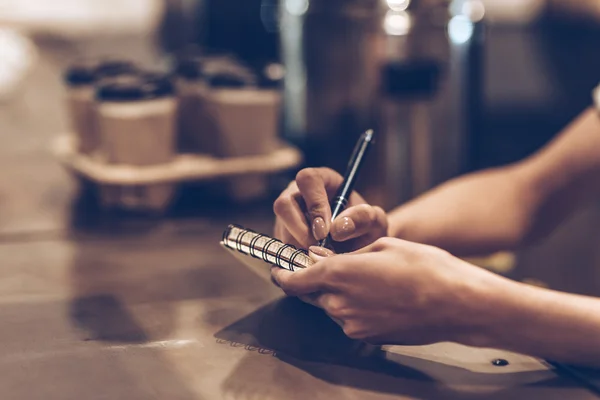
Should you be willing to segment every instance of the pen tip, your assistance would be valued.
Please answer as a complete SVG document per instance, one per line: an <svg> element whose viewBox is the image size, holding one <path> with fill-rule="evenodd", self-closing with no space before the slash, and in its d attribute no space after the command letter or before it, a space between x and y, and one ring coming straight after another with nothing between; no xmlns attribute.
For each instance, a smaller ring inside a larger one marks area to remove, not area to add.
<svg viewBox="0 0 600 400"><path fill-rule="evenodd" d="M371 141L374 133L372 129L370 129L365 132L366 139L367 141Z"/></svg>

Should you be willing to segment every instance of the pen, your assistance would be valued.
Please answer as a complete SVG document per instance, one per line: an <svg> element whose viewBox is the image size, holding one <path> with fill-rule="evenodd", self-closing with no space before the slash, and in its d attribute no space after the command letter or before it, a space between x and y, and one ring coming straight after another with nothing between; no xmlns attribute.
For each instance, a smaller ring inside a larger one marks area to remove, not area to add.
<svg viewBox="0 0 600 400"><path fill-rule="evenodd" d="M364 159L373 140L373 130L368 130L362 134L356 144L346 170L343 181L337 192L331 205L332 211L331 223L346 208L356 180ZM318 245L322 247L326 247L330 244L331 238L329 234L328 236L319 242Z"/></svg>
<svg viewBox="0 0 600 400"><path fill-rule="evenodd" d="M600 396L600 384L594 382L576 369L570 366L560 363L548 360L545 360L547 364L555 368L557 372L562 373L568 376L576 382L584 386L593 393L598 396Z"/></svg>

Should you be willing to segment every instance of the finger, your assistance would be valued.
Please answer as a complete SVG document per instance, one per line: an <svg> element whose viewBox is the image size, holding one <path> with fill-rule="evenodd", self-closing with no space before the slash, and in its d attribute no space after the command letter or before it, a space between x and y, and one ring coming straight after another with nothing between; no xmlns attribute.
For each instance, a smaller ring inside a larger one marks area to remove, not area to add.
<svg viewBox="0 0 600 400"><path fill-rule="evenodd" d="M339 188L343 182L343 178L340 174L333 170L329 168L325 167L316 168L316 169L320 175L323 180L326 192L329 199L333 199L337 193ZM356 192L352 192L349 199L349 204L361 204L367 202Z"/></svg>
<svg viewBox="0 0 600 400"><path fill-rule="evenodd" d="M300 171L295 178L300 192L305 202L313 236L317 240L322 240L328 235L331 222L331 213L330 204L326 189L326 184L318 169L312 168L307 168Z"/></svg>
<svg viewBox="0 0 600 400"><path fill-rule="evenodd" d="M330 302L331 294L325 293L317 292L299 296L297 297L304 302L325 310Z"/></svg>
<svg viewBox="0 0 600 400"><path fill-rule="evenodd" d="M271 268L271 275L276 282L277 285L287 294L291 296L301 296L317 292L324 288L321 277L322 277L323 271L322 265L315 264L311 267L293 272L282 268L277 267Z"/></svg>
<svg viewBox="0 0 600 400"><path fill-rule="evenodd" d="M323 295L315 294L309 294L311 295L300 296L299 299L306 303L318 308L323 309L323 308L320 303L319 300L322 296ZM333 320L336 324L343 328L344 327L344 323L341 319L337 318L334 317L328 314L329 318Z"/></svg>
<svg viewBox="0 0 600 400"><path fill-rule="evenodd" d="M275 277L271 276L271 282L276 286L280 288L281 288L278 283L274 278ZM272 267L275 268L277 267Z"/></svg>
<svg viewBox="0 0 600 400"><path fill-rule="evenodd" d="M316 240L320 240L326 237L329 232L331 224L331 212L330 201L334 196L343 181L343 177L332 169L326 168L307 168L300 171L296 177L296 183L304 201L307 209L308 219L311 223L312 232ZM361 196L354 192L350 196L350 204L356 204L364 202Z"/></svg>
<svg viewBox="0 0 600 400"><path fill-rule="evenodd" d="M331 256L335 255L335 253L329 249L323 247L317 246L310 246L309 249L308 253L311 259L316 262L320 261L325 258L331 257Z"/></svg>
<svg viewBox="0 0 600 400"><path fill-rule="evenodd" d="M318 308L321 308L318 302L318 294L314 293L313 294L303 295L304 296L299 296L299 299L306 303L314 306Z"/></svg>
<svg viewBox="0 0 600 400"><path fill-rule="evenodd" d="M314 242L303 212L298 200L301 195L296 184L292 183L287 189L283 191L275 201L273 206L273 210L280 222L294 238L297 242L305 245ZM281 241L285 238L279 238Z"/></svg>
<svg viewBox="0 0 600 400"><path fill-rule="evenodd" d="M311 295L306 296L312 305L313 305L324 310L327 315L335 322L342 327L344 326L342 319L335 317L338 316L336 304L339 304L339 299L336 294L328 293L316 293Z"/></svg>
<svg viewBox="0 0 600 400"><path fill-rule="evenodd" d="M373 206L366 204L361 204L347 209L338 216L334 221L332 225L331 232L332 237L335 241L340 242L352 239L366 235L371 235L379 237L386 235L388 226L387 216L384 210L379 207Z"/></svg>

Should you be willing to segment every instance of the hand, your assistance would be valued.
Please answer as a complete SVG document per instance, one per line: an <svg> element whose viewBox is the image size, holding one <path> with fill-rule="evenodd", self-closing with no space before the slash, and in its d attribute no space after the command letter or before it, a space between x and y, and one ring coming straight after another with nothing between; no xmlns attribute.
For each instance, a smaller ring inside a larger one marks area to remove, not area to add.
<svg viewBox="0 0 600 400"><path fill-rule="evenodd" d="M483 334L481 330L490 316L490 303L491 293L504 293L498 290L504 279L489 272L465 262L438 248L390 238L382 238L370 245L353 253L326 257L311 255L319 260L314 265L304 270L292 272L279 268L272 268L272 276L277 283L288 295L299 296L307 301L320 307L343 327L344 331L349 337L377 344L424 344L442 341L453 341L466 344L474 344ZM321 254L322 248L314 248Z"/></svg>
<svg viewBox="0 0 600 400"><path fill-rule="evenodd" d="M387 236L388 223L386 213L379 207L370 206L356 191L351 194L347 208L331 223L332 213L330 203L342 182L344 178L333 170L326 168L308 168L300 171L293 182L281 194L274 203L274 210L276 217L274 232L274 236L286 243L295 245L296 247L307 248L331 233L337 253L355 250L371 243L380 237ZM339 242L344 242L342 247Z"/></svg>

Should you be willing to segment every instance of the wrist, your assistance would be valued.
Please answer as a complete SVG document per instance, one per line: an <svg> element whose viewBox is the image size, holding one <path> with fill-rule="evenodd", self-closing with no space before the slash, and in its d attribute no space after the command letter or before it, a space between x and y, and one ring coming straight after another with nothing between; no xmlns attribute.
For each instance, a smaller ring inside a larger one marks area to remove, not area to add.
<svg viewBox="0 0 600 400"><path fill-rule="evenodd" d="M458 331L457 342L470 346L480 347L512 349L511 341L514 336L514 328L520 326L520 321L524 319L522 314L523 310L518 304L521 297L524 284L513 281L477 267L472 267L477 269L478 274L464 283L467 287L462 289L465 305L457 308L464 310L460 312L461 318L461 327Z"/></svg>
<svg viewBox="0 0 600 400"><path fill-rule="evenodd" d="M588 297L558 292L528 285L491 274L488 278L482 280L470 290L474 293L472 297L471 308L462 313L469 318L465 323L466 328L457 341L470 346L502 349L554 361L597 366L600 358L600 316L597 311L600 307L600 300Z"/></svg>
<svg viewBox="0 0 600 400"><path fill-rule="evenodd" d="M393 227L392 229L393 219L388 211L386 214L386 229L385 236L390 237L395 237L394 234Z"/></svg>

